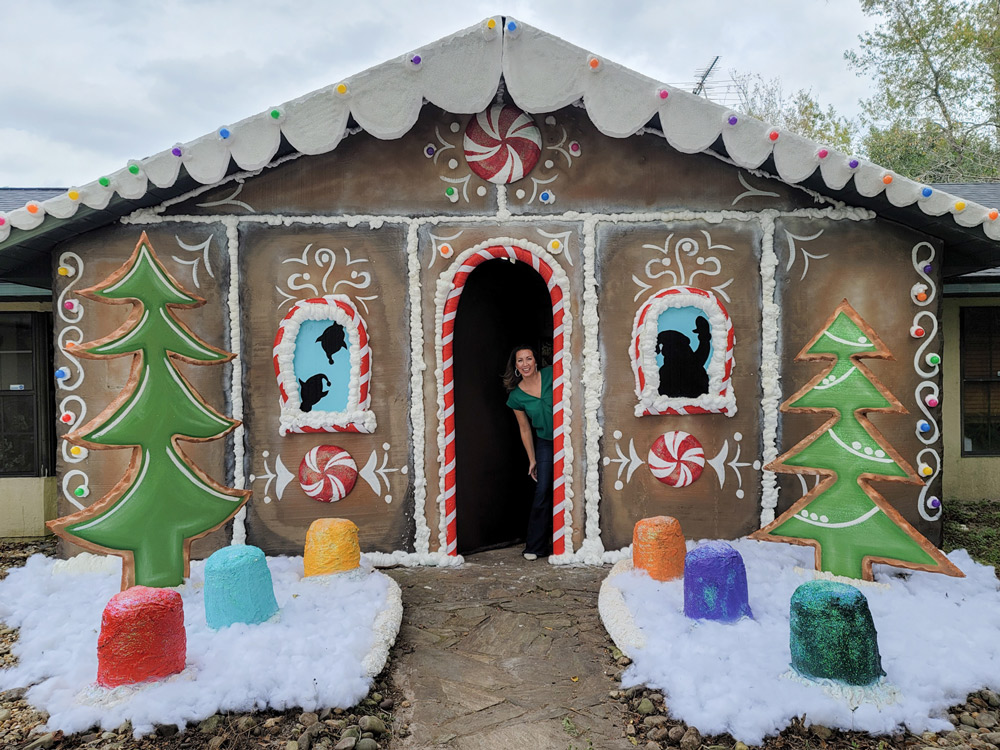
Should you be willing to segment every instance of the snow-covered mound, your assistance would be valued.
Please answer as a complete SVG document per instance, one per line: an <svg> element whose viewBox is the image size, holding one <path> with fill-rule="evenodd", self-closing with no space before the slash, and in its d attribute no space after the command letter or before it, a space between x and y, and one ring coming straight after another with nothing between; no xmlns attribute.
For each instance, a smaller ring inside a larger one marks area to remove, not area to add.
<svg viewBox="0 0 1000 750"><path fill-rule="evenodd" d="M967 693L984 688L1000 689L1000 588L992 567L977 564L962 550L947 555L968 577L960 579L927 572L908 572L876 564L876 583L856 583L867 597L878 634L885 679L877 691L841 690L796 679L790 673L789 604L796 586L814 578L812 548L741 540L732 543L745 559L753 618L730 624L688 620L683 613L683 581L659 583L624 560L616 564L602 586L600 605L602 621L619 648L634 660L623 676L623 686L644 685L665 691L671 715L697 727L704 734L728 733L748 744L759 744L765 736L779 733L793 717L805 715L808 724L889 734L904 726L913 732L951 730L945 709L966 699Z"/></svg>
<svg viewBox="0 0 1000 750"><path fill-rule="evenodd" d="M187 666L183 672L163 681L106 689L96 686L97 642L103 608L120 587L120 559L83 555L59 562L36 554L0 583L0 620L21 630L13 651L19 658L18 666L0 672L0 689L32 685L25 699L51 716L45 728L73 733L98 725L111 730L130 719L137 736L151 732L155 724L186 725L221 711L241 711L269 707L280 710L300 705L304 710L352 706L365 697L375 676L382 670L401 623L402 607L399 586L362 559L362 568L348 573L304 579L302 557L267 558L280 611L271 621L252 626L238 624L214 632L206 626L203 595L204 561L191 562L191 577L178 590L183 597L187 638Z"/></svg>

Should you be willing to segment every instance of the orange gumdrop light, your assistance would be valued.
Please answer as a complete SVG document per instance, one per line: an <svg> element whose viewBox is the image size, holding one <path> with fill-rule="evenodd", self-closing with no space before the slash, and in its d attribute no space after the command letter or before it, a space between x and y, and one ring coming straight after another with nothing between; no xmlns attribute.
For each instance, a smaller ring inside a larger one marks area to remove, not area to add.
<svg viewBox="0 0 1000 750"><path fill-rule="evenodd" d="M676 519L668 516L658 516L640 520L635 524L633 538L633 568L645 570L653 580L664 581L683 578L686 547L680 524Z"/></svg>
<svg viewBox="0 0 1000 750"><path fill-rule="evenodd" d="M892 175L888 174L885 174L882 179L883 183L887 185L892 183L893 179Z"/></svg>
<svg viewBox="0 0 1000 750"><path fill-rule="evenodd" d="M599 67L600 63L600 62L597 58L593 57L589 59L589 65L591 69L595 69Z"/></svg>
<svg viewBox="0 0 1000 750"><path fill-rule="evenodd" d="M916 299L919 301L926 301L928 296L925 292L921 292L916 295Z"/></svg>

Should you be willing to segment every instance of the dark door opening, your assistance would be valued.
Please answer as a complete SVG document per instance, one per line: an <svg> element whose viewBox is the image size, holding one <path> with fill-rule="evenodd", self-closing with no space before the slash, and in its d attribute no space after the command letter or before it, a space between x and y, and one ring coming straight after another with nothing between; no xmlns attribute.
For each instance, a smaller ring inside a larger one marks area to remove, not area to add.
<svg viewBox="0 0 1000 750"><path fill-rule="evenodd" d="M543 366L551 365L553 336L552 301L545 283L539 274L527 264L497 259L482 262L468 277L457 308L453 344L454 369L456 472L455 476L457 553L464 554L523 543L534 485L527 473L528 462L513 412L506 405L507 392L501 380L511 348L524 342L538 346Z"/></svg>

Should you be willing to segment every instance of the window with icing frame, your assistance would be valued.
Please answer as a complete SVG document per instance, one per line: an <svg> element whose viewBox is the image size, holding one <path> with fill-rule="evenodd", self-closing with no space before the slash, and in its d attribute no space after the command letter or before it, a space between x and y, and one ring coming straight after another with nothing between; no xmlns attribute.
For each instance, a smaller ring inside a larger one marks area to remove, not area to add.
<svg viewBox="0 0 1000 750"><path fill-rule="evenodd" d="M54 473L55 440L52 416L53 389L51 381L52 361L50 345L51 318L48 313L21 311L0 311L0 476L9 477L49 476Z"/></svg>
<svg viewBox="0 0 1000 750"><path fill-rule="evenodd" d="M962 449L962 456L1000 456L1000 307L961 307L960 312L960 328Z"/></svg>

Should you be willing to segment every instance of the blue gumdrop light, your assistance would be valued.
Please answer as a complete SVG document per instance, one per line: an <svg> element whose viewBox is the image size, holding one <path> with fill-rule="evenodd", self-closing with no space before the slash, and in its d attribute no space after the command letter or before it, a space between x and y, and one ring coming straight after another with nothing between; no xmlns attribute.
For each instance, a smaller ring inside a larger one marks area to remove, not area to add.
<svg viewBox="0 0 1000 750"><path fill-rule="evenodd" d="M228 139L231 134L228 128L221 128L219 131L219 137L222 139Z"/></svg>
<svg viewBox="0 0 1000 750"><path fill-rule="evenodd" d="M929 197L933 194L933 190L932 189L928 187L924 187L921 192L922 192L923 197Z"/></svg>
<svg viewBox="0 0 1000 750"><path fill-rule="evenodd" d="M67 369L60 367L55 372L55 377L60 380L65 379L69 377L69 373Z"/></svg>
<svg viewBox="0 0 1000 750"><path fill-rule="evenodd" d="M918 428L921 433L925 433L930 432L931 428L930 424L925 420L920 420L918 423Z"/></svg>
<svg viewBox="0 0 1000 750"><path fill-rule="evenodd" d="M513 32L516 30L517 26L515 22L513 21L508 21L507 25L507 29L509 32Z"/></svg>
<svg viewBox="0 0 1000 750"><path fill-rule="evenodd" d="M543 202L548 201L549 199L549 194L547 191L542 193L540 197Z"/></svg>

